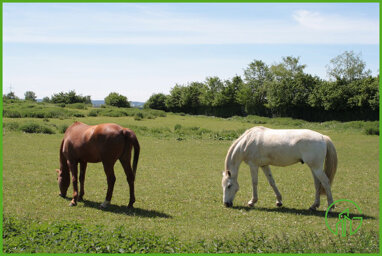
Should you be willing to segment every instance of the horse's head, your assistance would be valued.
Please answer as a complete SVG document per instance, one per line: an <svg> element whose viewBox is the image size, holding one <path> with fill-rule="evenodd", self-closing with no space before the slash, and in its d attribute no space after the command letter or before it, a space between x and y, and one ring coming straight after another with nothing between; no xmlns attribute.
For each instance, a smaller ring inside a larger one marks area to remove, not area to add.
<svg viewBox="0 0 382 256"><path fill-rule="evenodd" d="M239 185L236 178L233 178L230 171L226 171L224 172L223 173L222 183L223 193L223 202L226 207L232 207L235 195L239 189Z"/></svg>
<svg viewBox="0 0 382 256"><path fill-rule="evenodd" d="M57 179L60 191L60 196L65 198L66 196L67 191L70 184L70 177L69 172L63 172L62 170L58 169L56 169L56 171L58 175Z"/></svg>

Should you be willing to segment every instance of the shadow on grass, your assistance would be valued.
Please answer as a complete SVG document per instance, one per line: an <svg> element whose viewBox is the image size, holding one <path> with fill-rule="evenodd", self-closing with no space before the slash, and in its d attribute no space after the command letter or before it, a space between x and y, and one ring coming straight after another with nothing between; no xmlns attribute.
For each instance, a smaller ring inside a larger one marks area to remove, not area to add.
<svg viewBox="0 0 382 256"><path fill-rule="evenodd" d="M325 211L321 210L317 210L315 211L307 209L300 209L284 207L274 208L257 207L241 206L234 206L233 209L239 210L250 211L254 211L273 212L284 213L300 215L308 216L312 216L325 217L326 209ZM350 218L357 217L361 217L364 219L375 219L375 217L363 214L354 214L350 213L349 216ZM328 214L328 218L338 218L338 215L342 212L338 211L333 211Z"/></svg>
<svg viewBox="0 0 382 256"><path fill-rule="evenodd" d="M124 214L130 216L134 216L152 218L172 218L172 216L165 213L160 212L153 210L149 210L138 208L130 208L126 206L115 205L111 204L106 208L100 208L100 203L84 199L82 202L85 208L86 207L93 208L102 211L110 212L118 214Z"/></svg>

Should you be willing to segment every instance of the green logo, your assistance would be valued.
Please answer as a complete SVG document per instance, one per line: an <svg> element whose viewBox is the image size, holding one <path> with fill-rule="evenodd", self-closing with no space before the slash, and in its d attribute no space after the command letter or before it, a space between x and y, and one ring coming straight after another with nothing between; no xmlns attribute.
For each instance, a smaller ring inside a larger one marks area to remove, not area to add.
<svg viewBox="0 0 382 256"><path fill-rule="evenodd" d="M361 227L363 218L360 216L354 216L357 215L362 215L362 211L358 205L352 201L347 199L341 199L332 203L327 209L325 215L325 221L326 225L331 232L336 235L341 235L341 237L345 237L348 235L352 235L356 233ZM340 211L339 215L338 213L338 218L333 218L334 221L329 220L328 217L330 211L335 205ZM355 213L357 214L350 214L350 212Z"/></svg>

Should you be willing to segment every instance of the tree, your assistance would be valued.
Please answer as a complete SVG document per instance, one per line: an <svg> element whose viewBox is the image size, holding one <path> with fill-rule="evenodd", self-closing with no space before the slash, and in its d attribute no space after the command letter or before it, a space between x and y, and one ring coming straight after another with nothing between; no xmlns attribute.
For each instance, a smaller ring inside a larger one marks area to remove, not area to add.
<svg viewBox="0 0 382 256"><path fill-rule="evenodd" d="M171 95L168 95L165 101L166 108L170 111L174 112L178 112L182 110L180 110L181 104L181 96L183 88L183 86L177 84L171 89L170 94Z"/></svg>
<svg viewBox="0 0 382 256"><path fill-rule="evenodd" d="M350 82L370 76L371 72L370 70L366 70L366 66L365 62L361 58L361 52L357 55L352 51L345 51L345 52L330 60L330 65L326 65L328 76L333 79L338 80L343 80L346 82Z"/></svg>
<svg viewBox="0 0 382 256"><path fill-rule="evenodd" d="M166 97L163 93L159 93L157 94L153 94L144 105L144 108L156 109L161 110L167 110L165 102L166 101Z"/></svg>
<svg viewBox="0 0 382 256"><path fill-rule="evenodd" d="M268 66L263 62L259 60L253 60L244 71L244 83L237 93L237 102L244 106L246 112L249 114L266 115L266 110L265 106L267 102L266 95L266 83L272 80L272 74Z"/></svg>
<svg viewBox="0 0 382 256"><path fill-rule="evenodd" d="M187 86L183 87L183 89L181 93L180 102L181 111L189 113L197 114L200 107L201 107L200 96L205 86L203 83L196 82L192 82Z"/></svg>
<svg viewBox="0 0 382 256"><path fill-rule="evenodd" d="M299 58L289 57L284 57L282 62L279 64L271 66L270 71L271 69L273 80L267 83L266 88L267 105L271 111L273 115L280 116L289 116L298 117L309 108L308 100L309 96L318 80L319 79L303 72L306 65L299 64Z"/></svg>
<svg viewBox="0 0 382 256"><path fill-rule="evenodd" d="M201 103L205 106L210 107L215 107L219 105L219 101L217 95L222 92L224 88L224 84L223 83L219 77L207 77L205 83L205 87L204 87L201 95L200 96Z"/></svg>
<svg viewBox="0 0 382 256"><path fill-rule="evenodd" d="M106 105L110 105L111 106L128 108L130 107L130 103L128 102L127 97L124 96L115 92L111 92L104 100Z"/></svg>
<svg viewBox="0 0 382 256"><path fill-rule="evenodd" d="M66 104L83 103L87 104L91 104L91 100L90 96L85 96L77 95L75 91L73 90L70 91L66 93L62 92L61 92L57 94L53 94L50 101L53 103L57 104L61 103Z"/></svg>
<svg viewBox="0 0 382 256"><path fill-rule="evenodd" d="M36 101L37 96L36 95L33 91L26 91L24 95L25 96L25 100Z"/></svg>
<svg viewBox="0 0 382 256"><path fill-rule="evenodd" d="M46 103L50 103L50 98L48 97L44 97L42 100L42 102Z"/></svg>
<svg viewBox="0 0 382 256"><path fill-rule="evenodd" d="M15 93L11 91L12 92L7 93L9 94L3 95L4 100L5 99L14 100L19 100L19 99L15 94Z"/></svg>

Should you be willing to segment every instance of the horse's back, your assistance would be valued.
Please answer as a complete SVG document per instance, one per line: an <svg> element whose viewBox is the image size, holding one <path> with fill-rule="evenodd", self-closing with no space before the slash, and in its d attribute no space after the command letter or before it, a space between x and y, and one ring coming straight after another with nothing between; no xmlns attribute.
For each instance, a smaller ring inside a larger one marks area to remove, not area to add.
<svg viewBox="0 0 382 256"><path fill-rule="evenodd" d="M97 162L109 160L114 162L119 156L124 149L125 143L123 129L121 126L109 123L92 126L77 122L70 126L65 133L64 140L63 153L67 155L67 158L78 161L91 162Z"/></svg>
<svg viewBox="0 0 382 256"><path fill-rule="evenodd" d="M262 127L256 127L250 129L242 138L244 147L243 150L246 155L245 160L250 161L255 161L259 166L267 165L286 166L298 162L311 162L315 159L317 154L322 155L323 158L326 153L326 146L323 135L314 131L306 129L273 129Z"/></svg>

